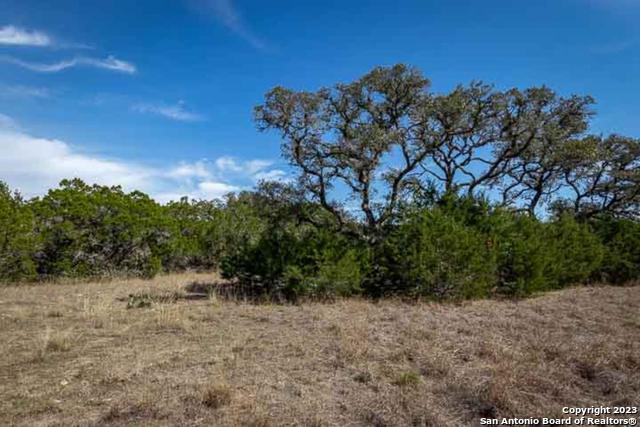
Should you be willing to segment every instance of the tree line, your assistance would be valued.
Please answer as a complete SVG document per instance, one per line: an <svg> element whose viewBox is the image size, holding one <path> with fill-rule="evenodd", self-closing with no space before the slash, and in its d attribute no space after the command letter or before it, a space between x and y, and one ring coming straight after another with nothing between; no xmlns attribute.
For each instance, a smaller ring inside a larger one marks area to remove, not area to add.
<svg viewBox="0 0 640 427"><path fill-rule="evenodd" d="M283 137L282 150L296 175L294 182L263 182L253 190L230 194L222 201L183 200L160 205L141 192L126 193L119 187L88 185L78 179L66 180L42 197L26 201L3 184L0 188L0 277L1 281L35 280L62 277L130 275L151 276L158 272L191 269L215 269L252 292L291 298L362 294L374 296L397 294L434 298L473 298L499 294L518 295L592 281L624 283L640 277L640 140L619 135L590 135L593 99L587 96L562 97L546 87L501 90L477 81L444 94L433 94L428 80L417 69L400 65L376 68L356 81L308 92L277 87L267 93L264 103L255 108L256 121L260 130L275 130Z"/></svg>

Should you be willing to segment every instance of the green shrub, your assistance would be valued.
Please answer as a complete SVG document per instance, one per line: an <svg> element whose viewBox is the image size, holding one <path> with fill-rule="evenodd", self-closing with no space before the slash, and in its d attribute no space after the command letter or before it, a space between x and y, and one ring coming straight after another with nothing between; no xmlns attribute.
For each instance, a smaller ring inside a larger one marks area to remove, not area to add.
<svg viewBox="0 0 640 427"><path fill-rule="evenodd" d="M258 293L279 294L288 299L296 299L302 296L326 297L336 295L350 295L359 293L362 273L360 254L348 241L341 236L306 225L289 225L280 228L266 225L256 242L247 241L242 245L235 247L232 253L224 258L221 264L223 275L230 278L235 277Z"/></svg>
<svg viewBox="0 0 640 427"><path fill-rule="evenodd" d="M223 210L219 203L213 201L189 200L185 197L178 201L171 202L162 207L163 215L167 216L171 226L171 232L170 249L163 255L162 264L165 270L178 271L188 269L202 269L209 270L217 267L223 252L222 220Z"/></svg>
<svg viewBox="0 0 640 427"><path fill-rule="evenodd" d="M328 259L323 261L319 266L318 270L313 279L317 288L316 293L321 295L330 296L328 295L347 296L362 293L363 270L366 268L366 261L361 250L357 249L349 249L340 255L339 259Z"/></svg>
<svg viewBox="0 0 640 427"><path fill-rule="evenodd" d="M303 296L319 298L331 298L337 296L349 296L358 294L362 292L363 267L362 252L356 249L349 249L338 252L333 248L324 247L318 254L319 258L312 264L304 265L288 265L283 275L284 294L293 299ZM342 252L338 258L334 256Z"/></svg>
<svg viewBox="0 0 640 427"><path fill-rule="evenodd" d="M572 216L562 215L561 217L547 224L546 237L547 244L556 256L551 262L552 277L555 281L555 288L574 284L583 284L589 281L596 271L601 268L605 249L599 238L591 230L589 225L577 222Z"/></svg>
<svg viewBox="0 0 640 427"><path fill-rule="evenodd" d="M307 296L323 297L337 295L350 295L359 292L362 273L361 252L357 248L357 243L327 228L317 227L302 219L301 212L315 207L298 203L286 186L271 185L254 192L244 192L229 199L222 220L223 227L224 253L221 260L221 270L224 277L237 279L253 293L278 295L291 299ZM322 215L322 211L316 210L317 215Z"/></svg>
<svg viewBox="0 0 640 427"><path fill-rule="evenodd" d="M36 278L36 268L33 258L39 243L34 230L34 217L18 193L12 194L6 184L0 181L0 281L7 281L30 280Z"/></svg>
<svg viewBox="0 0 640 427"><path fill-rule="evenodd" d="M601 267L604 249L598 238L587 225L579 223L568 215L544 223L533 217L505 209L492 207L487 201L448 196L431 207L423 208L405 215L403 224L394 231L377 261L377 276L375 281L382 290L440 297L468 298L485 296L495 292L507 295L522 296L535 292L558 288L569 284L586 282Z"/></svg>
<svg viewBox="0 0 640 427"><path fill-rule="evenodd" d="M78 179L62 181L60 188L50 191L45 197L31 201L30 206L36 218L37 232L42 240L42 249L35 254L38 273L44 277L71 276L75 277L121 275L151 277L161 269L160 259L170 248L170 224L167 217L163 216L159 205L141 192L124 193L120 187L89 186Z"/></svg>
<svg viewBox="0 0 640 427"><path fill-rule="evenodd" d="M525 215L520 215L508 212L499 212L493 222L495 226L489 232L491 244L496 253L498 266L498 276L497 289L499 293L520 296L554 287L555 283L550 270L555 259L555 252L546 238L545 226L535 219Z"/></svg>
<svg viewBox="0 0 640 427"><path fill-rule="evenodd" d="M400 293L437 298L465 298L486 296L495 282L496 270L495 256L488 246L482 233L438 209L420 211L391 233L378 252L375 259L376 265L373 278L368 282L368 291L373 294Z"/></svg>
<svg viewBox="0 0 640 427"><path fill-rule="evenodd" d="M219 268L225 278L235 279L253 294L267 294L294 300L301 297L328 298L361 294L375 297L392 294L439 299L479 298L498 293L516 296L597 280L619 284L640 279L640 222L601 216L584 223L567 214L543 220L492 205L489 201L446 195L403 204L401 215L373 237L354 237L338 232L330 216L317 205L304 200L293 187L275 183L262 184L257 190L227 197L226 203L182 200L161 206L141 192L124 193L120 187L90 186L79 180L66 180L42 198L25 201L0 182L0 282L67 276L132 275L151 278L161 270L206 269ZM356 233L360 230L355 219L349 224Z"/></svg>
<svg viewBox="0 0 640 427"><path fill-rule="evenodd" d="M595 232L601 240L604 246L604 254L601 269L595 273L597 279L616 284L622 284L627 282L640 280L640 223L629 219L617 219L609 217L602 217L592 221Z"/></svg>
<svg viewBox="0 0 640 427"><path fill-rule="evenodd" d="M457 256L449 255L449 262L457 262L459 271L471 270L484 279L474 286L468 285L476 291L464 292L461 296L472 297L483 296L493 292L508 295L524 295L554 287L556 280L553 264L556 260L554 242L549 241L545 224L530 216L499 207L494 207L485 199L477 199L450 194L445 196L432 207L458 226L459 232L442 230L451 240L459 233L458 241ZM441 247L455 248L455 243L451 241ZM464 253L464 248L472 249L468 255ZM467 230L460 235L462 229Z"/></svg>

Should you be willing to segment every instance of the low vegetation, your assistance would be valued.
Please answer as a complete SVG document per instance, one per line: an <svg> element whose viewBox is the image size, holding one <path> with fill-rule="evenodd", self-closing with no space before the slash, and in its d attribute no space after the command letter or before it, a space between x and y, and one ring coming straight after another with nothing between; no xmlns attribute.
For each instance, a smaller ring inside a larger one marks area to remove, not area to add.
<svg viewBox="0 0 640 427"><path fill-rule="evenodd" d="M377 302L359 298L340 299L332 303L278 304L255 304L221 296L201 297L200 288L222 282L216 275L191 273L159 276L152 281L139 279L11 286L0 288L0 419L2 425L30 426L107 425L176 425L229 426L314 425L443 426L477 425L480 417L562 417L562 407L617 406L637 405L640 391L640 287L585 286L553 291L525 300L476 300L455 304L384 299ZM146 295L151 302L147 307L127 308L130 295Z"/></svg>
<svg viewBox="0 0 640 427"><path fill-rule="evenodd" d="M317 215L324 215L319 207L290 198L291 187L267 182L256 190L229 196L225 202L183 201L161 206L140 192L125 193L118 187L89 186L78 180L66 181L46 196L26 201L0 187L0 222L5 225L0 238L0 279L5 282L81 279L87 277L151 277L160 272L219 269L225 278L236 282L243 295L291 301L301 298L329 299L352 295L401 295L433 299L461 299L494 296L525 296L537 291L593 282L621 284L640 279L640 223L633 219L602 215L583 220L565 212L542 220L486 201L448 196L422 204L407 205L375 244L300 220L301 211L315 210ZM148 295L132 295L130 306L145 305L152 302Z"/></svg>

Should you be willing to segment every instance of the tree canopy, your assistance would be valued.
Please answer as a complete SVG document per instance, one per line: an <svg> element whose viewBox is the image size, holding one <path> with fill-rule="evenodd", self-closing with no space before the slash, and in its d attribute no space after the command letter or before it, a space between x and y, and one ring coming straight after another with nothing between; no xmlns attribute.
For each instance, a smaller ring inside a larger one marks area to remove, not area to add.
<svg viewBox="0 0 640 427"><path fill-rule="evenodd" d="M355 205L362 221L361 234L374 241L385 226L395 220L402 203L431 188L444 195L452 193L474 197L484 195L499 200L502 205L525 211L532 215L553 208L572 209L576 214L591 215L605 212L623 216L637 216L640 184L640 140L616 135L604 137L587 134L594 101L590 96L560 96L547 87L501 90L481 82L458 86L448 94L431 93L429 80L417 69L400 64L390 67L378 67L357 80L310 92L276 87L266 94L265 102L255 108L256 121L260 130L275 129L283 138L282 153L298 171L298 184L305 194L332 215L339 229L349 233L355 232L345 207Z"/></svg>

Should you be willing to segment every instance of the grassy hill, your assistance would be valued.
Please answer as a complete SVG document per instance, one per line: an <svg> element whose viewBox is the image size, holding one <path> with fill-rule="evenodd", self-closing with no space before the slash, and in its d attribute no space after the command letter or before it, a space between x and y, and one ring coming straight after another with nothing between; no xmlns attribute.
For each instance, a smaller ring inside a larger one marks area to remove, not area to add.
<svg viewBox="0 0 640 427"><path fill-rule="evenodd" d="M295 305L257 304L189 294L186 286L195 282L205 285L216 280L214 274L163 275L151 281L129 280L95 283L31 285L0 287L0 425L294 425L422 425L443 426L476 425L481 417L508 416L535 417L562 417L562 406L637 405L640 388L640 287L592 287L572 288L521 301L482 300L459 304L409 303L389 299L378 303L357 299Z"/></svg>

